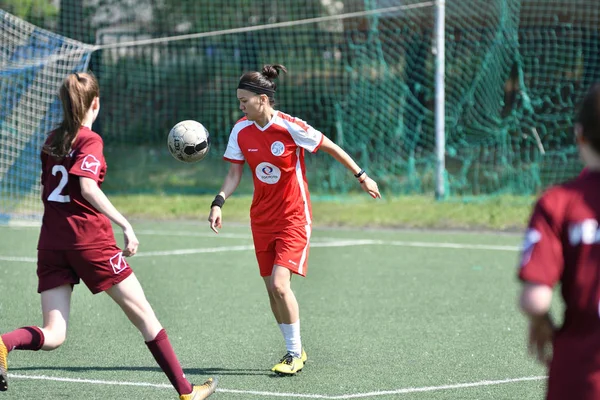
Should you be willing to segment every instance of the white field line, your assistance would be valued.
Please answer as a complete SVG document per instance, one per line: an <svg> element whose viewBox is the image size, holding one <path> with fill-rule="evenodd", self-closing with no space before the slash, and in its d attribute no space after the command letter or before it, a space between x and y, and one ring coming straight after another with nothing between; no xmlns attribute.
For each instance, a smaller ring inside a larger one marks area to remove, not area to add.
<svg viewBox="0 0 600 400"><path fill-rule="evenodd" d="M0 256L0 261L15 262L33 263L37 263L37 258L29 257L18 257L4 256Z"/></svg>
<svg viewBox="0 0 600 400"><path fill-rule="evenodd" d="M141 252L134 256L135 258L144 257L168 256L177 255L187 255L192 254L211 253L224 252L245 251L254 249L254 245L242 245L238 246L228 246L207 248L185 249L168 250L164 251L159 251Z"/></svg>
<svg viewBox="0 0 600 400"><path fill-rule="evenodd" d="M185 249L161 251L147 252L139 253L136 257L161 256L181 255L188 254L213 253L222 252L245 251L254 249L253 245L242 245L238 246L227 246L207 248ZM376 244L371 240L347 240L343 241L339 241L311 243L310 247L346 247L350 246Z"/></svg>
<svg viewBox="0 0 600 400"><path fill-rule="evenodd" d="M41 227L41 221L18 221L20 220L14 221L12 220L8 222L8 224L3 226L3 227L14 228L37 228Z"/></svg>
<svg viewBox="0 0 600 400"><path fill-rule="evenodd" d="M251 239L252 237L250 233L246 234L221 233L217 234L213 232L176 232L172 231L150 230L135 230L136 234L142 235L161 236L171 236L194 237L199 237L222 238L245 239Z"/></svg>
<svg viewBox="0 0 600 400"><path fill-rule="evenodd" d="M424 242L402 241L392 241L364 239L362 244L366 245L371 244L376 244L409 247L422 247L429 248L433 247L442 248L471 249L495 250L504 251L519 251L521 247L513 246L491 245L464 244L456 243L440 243ZM156 230L141 230L135 232L141 235L172 236L197 237L224 238L247 239L252 239L251 234L227 234L219 233L218 235L211 232L168 232ZM327 242L340 242L353 241L352 239L326 237L318 239ZM329 247L327 246L319 246L318 243L311 243L311 247ZM332 247L340 247L338 246L329 246ZM357 242L362 240L354 240Z"/></svg>
<svg viewBox="0 0 600 400"><path fill-rule="evenodd" d="M172 386L167 384L157 384L141 382L110 381L73 378L54 377L43 375L24 375L8 373L9 378L17 379L36 380L51 381L75 383L81 383L105 385L116 386L133 386L144 387L167 388L172 388Z"/></svg>
<svg viewBox="0 0 600 400"><path fill-rule="evenodd" d="M311 243L311 247L315 248L342 247L370 245L397 246L402 247L439 248L465 250L481 250L504 251L519 251L521 247L517 246L487 245L468 244L441 242L422 242L392 241L372 240L367 239L363 240L343 240ZM253 250L253 245L241 245L239 246L223 246L207 248L177 249L161 251L140 252L134 257L152 257L195 254L210 253L245 251ZM37 262L36 258L28 257L22 257L0 256L0 261L15 262Z"/></svg>
<svg viewBox="0 0 600 400"><path fill-rule="evenodd" d="M235 239L246 239L251 240L253 235L249 232L246 234L224 233L215 234L214 232L177 232L171 231L149 230L136 230L135 233L139 235L160 236L193 237L202 237L218 239L220 238ZM319 240L326 241L333 241L348 240L343 238L321 237L320 236Z"/></svg>
<svg viewBox="0 0 600 400"><path fill-rule="evenodd" d="M461 249L474 250L485 250L508 251L521 251L521 246L498 245L476 244L468 244L444 242L424 242L402 241L389 241L375 240L373 244L386 245L391 246L412 247L435 248Z"/></svg>
<svg viewBox="0 0 600 400"><path fill-rule="evenodd" d="M448 390L485 386L490 386L520 382L544 380L547 376L534 376L530 377L526 377L498 380L486 380L482 381L449 385L422 387L413 387L394 390L378 391L341 395L330 395L287 393L270 392L243 390L217 388L217 392L228 393L234 393L270 397L302 398L339 400L372 397L420 392L428 392ZM141 382L111 381L69 378L30 375L8 374L9 378L19 379L40 380L104 385L123 386L138 386L171 389L173 386L166 384L157 384Z"/></svg>

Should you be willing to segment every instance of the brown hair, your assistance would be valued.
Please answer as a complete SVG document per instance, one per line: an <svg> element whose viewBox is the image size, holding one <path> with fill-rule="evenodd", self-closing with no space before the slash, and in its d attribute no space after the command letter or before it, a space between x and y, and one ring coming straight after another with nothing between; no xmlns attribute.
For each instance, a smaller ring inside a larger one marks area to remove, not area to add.
<svg viewBox="0 0 600 400"><path fill-rule="evenodd" d="M275 101L274 96L277 86L274 81L275 79L279 77L280 71L287 73L287 70L285 66L278 64L274 64L272 65L264 65L261 72L253 71L247 72L243 74L239 81L238 88L248 90L254 93L267 95L269 99L270 104L273 105Z"/></svg>
<svg viewBox="0 0 600 400"><path fill-rule="evenodd" d="M577 117L577 121L582 127L582 131L583 137L587 139L594 150L600 155L600 83L596 83L588 91L581 104Z"/></svg>
<svg viewBox="0 0 600 400"><path fill-rule="evenodd" d="M99 86L95 77L90 73L75 73L67 76L60 87L59 96L62 104L63 114L63 120L55 131L50 142L44 147L43 151L48 154L58 158L62 158L68 154L80 128L84 118L92 103L95 97L99 97Z"/></svg>

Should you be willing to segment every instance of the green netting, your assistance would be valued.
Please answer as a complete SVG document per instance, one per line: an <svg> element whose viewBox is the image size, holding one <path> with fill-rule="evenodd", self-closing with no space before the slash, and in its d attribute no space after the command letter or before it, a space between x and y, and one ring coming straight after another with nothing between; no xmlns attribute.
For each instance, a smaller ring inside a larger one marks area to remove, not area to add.
<svg viewBox="0 0 600 400"><path fill-rule="evenodd" d="M232 125L241 116L235 96L236 81L245 70L258 69L265 63L285 63L290 73L279 82L278 109L303 118L338 142L366 168L388 194L433 193L435 185L434 74L435 67L434 38L435 5L414 0L295 1L237 0L91 1L61 0L61 8L35 12L37 1L25 13L17 7L23 0L1 0L1 7L75 40L100 45L248 27L399 6L422 5L390 13L375 13L358 17L203 37L94 51L89 66L100 79L103 105L96 128L105 138L110 172L106 188L113 192L211 192L220 186L227 165L220 161ZM537 193L546 186L575 176L581 167L572 138L573 112L585 89L600 76L600 9L594 0L446 0L446 146L447 189L450 196L472 196ZM183 166L169 156L164 142L169 128L182 119L195 119L206 125L213 137L211 156L198 164ZM354 179L327 155L308 156L309 179L314 193L328 194L357 189ZM240 191L252 191L248 178Z"/></svg>

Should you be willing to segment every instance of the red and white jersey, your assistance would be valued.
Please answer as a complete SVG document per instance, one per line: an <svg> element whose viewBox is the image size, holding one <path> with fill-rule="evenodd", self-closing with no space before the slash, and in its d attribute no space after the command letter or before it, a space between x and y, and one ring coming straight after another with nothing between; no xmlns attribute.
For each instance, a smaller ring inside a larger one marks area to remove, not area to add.
<svg viewBox="0 0 600 400"><path fill-rule="evenodd" d="M272 119L266 126L262 127L244 117L237 122L231 132L224 159L234 163L248 163L253 175L254 187L254 195L250 213L252 229L260 231L275 232L290 226L302 226L311 224L311 205L305 170L304 151L316 152L320 146L324 137L322 133L301 120L276 110Z"/></svg>
<svg viewBox="0 0 600 400"><path fill-rule="evenodd" d="M42 196L44 207L44 212L38 247L42 250L70 250L98 248L116 245L110 220L82 197L79 177L86 177L95 180L100 187L104 179L107 167L103 153L103 142L100 136L86 127L82 127L79 131L70 153L60 160L41 152L42 167L41 184L43 185ZM52 132L45 143L49 143L53 134Z"/></svg>

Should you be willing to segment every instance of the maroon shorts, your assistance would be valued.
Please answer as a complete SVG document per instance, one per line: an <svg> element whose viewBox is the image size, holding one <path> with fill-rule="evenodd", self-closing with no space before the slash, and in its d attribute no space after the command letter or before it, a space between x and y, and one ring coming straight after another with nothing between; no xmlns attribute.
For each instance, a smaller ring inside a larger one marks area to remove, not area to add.
<svg viewBox="0 0 600 400"><path fill-rule="evenodd" d="M575 336L570 336L562 332L556 334L553 344L553 355L549 371L547 394L547 400L575 399L580 400L600 400L600 341L599 332L590 329L590 332L582 333Z"/></svg>
<svg viewBox="0 0 600 400"><path fill-rule="evenodd" d="M259 266L260 274L263 277L271 275L274 265L279 265L287 268L294 273L302 276L306 276L307 268L307 261L309 253L309 243L311 231L311 225L304 226L293 226L276 233L267 233L252 231L253 238L256 256Z"/></svg>
<svg viewBox="0 0 600 400"><path fill-rule="evenodd" d="M76 285L82 280L93 294L104 291L126 279L132 272L121 251L116 245L102 248L77 250L38 250L38 265L37 269L38 281L38 293L67 284Z"/></svg>

